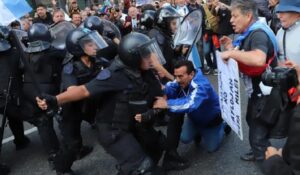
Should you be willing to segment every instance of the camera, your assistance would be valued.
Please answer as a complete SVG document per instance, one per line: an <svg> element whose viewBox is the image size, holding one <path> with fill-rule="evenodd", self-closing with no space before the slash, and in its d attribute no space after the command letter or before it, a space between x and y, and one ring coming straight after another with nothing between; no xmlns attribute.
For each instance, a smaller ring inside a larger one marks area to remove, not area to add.
<svg viewBox="0 0 300 175"><path fill-rule="evenodd" d="M280 67L276 67L271 70L265 71L262 75L262 81L264 84L268 86L277 87L284 91L288 91L290 88L295 87L298 85L298 78L296 70L293 68Z"/></svg>

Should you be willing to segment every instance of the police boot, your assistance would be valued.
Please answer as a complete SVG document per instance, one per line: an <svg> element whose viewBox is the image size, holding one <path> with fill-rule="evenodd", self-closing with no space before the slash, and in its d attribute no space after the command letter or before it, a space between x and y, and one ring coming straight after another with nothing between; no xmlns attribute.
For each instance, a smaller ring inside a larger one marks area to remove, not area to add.
<svg viewBox="0 0 300 175"><path fill-rule="evenodd" d="M79 160L83 158L92 152L93 148L92 146L88 146L84 145L86 146L82 146L76 157L77 160Z"/></svg>
<svg viewBox="0 0 300 175"><path fill-rule="evenodd" d="M176 170L183 170L189 167L189 165L188 161L183 159L178 153L176 150L169 150L171 151L167 151L164 157L163 164L162 166L165 171Z"/></svg>
<svg viewBox="0 0 300 175"><path fill-rule="evenodd" d="M6 175L10 173L10 169L7 165L1 164L0 165L0 174L2 175Z"/></svg>

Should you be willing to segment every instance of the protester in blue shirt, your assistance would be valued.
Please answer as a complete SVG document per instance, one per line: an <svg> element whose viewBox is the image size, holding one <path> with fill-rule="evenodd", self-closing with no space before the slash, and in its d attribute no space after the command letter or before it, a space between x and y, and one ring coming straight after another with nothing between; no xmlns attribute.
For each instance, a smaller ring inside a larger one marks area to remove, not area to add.
<svg viewBox="0 0 300 175"><path fill-rule="evenodd" d="M181 114L184 115L169 115L172 117L182 117L187 113L187 117L183 125L181 135L181 141L188 143L192 141L197 137L201 136L201 142L206 149L210 152L216 151L220 145L224 135L224 123L221 117L221 114L218 97L216 93L208 80L202 73L200 69L195 70L191 61L183 60L177 63L174 71L175 81L167 83L164 88L164 92L168 99L161 98L160 96L154 104L154 108L168 109L170 113Z"/></svg>

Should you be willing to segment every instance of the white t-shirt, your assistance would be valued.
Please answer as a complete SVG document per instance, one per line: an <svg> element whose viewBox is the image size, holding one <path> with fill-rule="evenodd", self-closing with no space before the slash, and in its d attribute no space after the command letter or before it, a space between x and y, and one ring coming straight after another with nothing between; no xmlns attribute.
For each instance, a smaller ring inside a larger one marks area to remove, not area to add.
<svg viewBox="0 0 300 175"><path fill-rule="evenodd" d="M297 22L287 30L286 31L286 37L285 42L286 40L286 47L285 45L286 51L286 58L294 62L299 65L300 65L300 21ZM284 60L284 49L283 42L284 34L284 30L281 28L278 32L276 36L277 41L279 45L280 54L279 55L280 60Z"/></svg>

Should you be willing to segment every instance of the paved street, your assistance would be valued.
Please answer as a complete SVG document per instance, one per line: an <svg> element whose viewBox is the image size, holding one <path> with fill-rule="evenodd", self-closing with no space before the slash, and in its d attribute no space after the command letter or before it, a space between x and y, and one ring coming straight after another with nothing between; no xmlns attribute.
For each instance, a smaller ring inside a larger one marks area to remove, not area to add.
<svg viewBox="0 0 300 175"><path fill-rule="evenodd" d="M248 128L245 123L245 119L243 119L244 141L240 140L235 133L232 132L229 136L226 137L220 150L214 153L208 153L193 144L185 145L181 144L179 149L181 154L191 162L191 167L184 171L172 172L168 173L171 175L263 175L253 163L240 161L239 157L241 154L249 149L248 142L248 134L247 132ZM10 166L12 171L10 175L55 175L55 171L50 171L48 167L47 158L46 154L43 149L37 132L35 130L27 136L31 139L31 143L28 148L20 151L15 151L15 146L11 140L3 145L3 151L1 155L1 161L4 162ZM96 131L91 129L91 128L87 123L83 123L82 128L82 133L85 144L93 145L94 149L92 153L83 159L74 163L73 170L80 175L111 175L116 174L115 165L115 161L112 157L105 153L102 147L97 143ZM244 94L242 96L242 106L243 116L245 116L246 99ZM217 89L217 76L208 76ZM5 139L11 136L9 129L6 129ZM282 146L283 141L276 141L273 142L277 146ZM26 124L26 129L32 128L32 126ZM242 89L242 95L243 93L243 87Z"/></svg>

